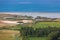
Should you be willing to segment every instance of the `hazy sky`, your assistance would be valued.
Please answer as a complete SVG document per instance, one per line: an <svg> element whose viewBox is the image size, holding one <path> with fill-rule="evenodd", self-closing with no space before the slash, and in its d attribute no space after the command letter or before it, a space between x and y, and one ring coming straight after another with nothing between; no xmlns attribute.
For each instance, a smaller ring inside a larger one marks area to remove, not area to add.
<svg viewBox="0 0 60 40"><path fill-rule="evenodd" d="M15 12L3 12L6 14L12 14L23 15L34 16L32 17L40 16L45 17L56 18L60 18L60 13L46 13L34 12L17 12L19 13Z"/></svg>

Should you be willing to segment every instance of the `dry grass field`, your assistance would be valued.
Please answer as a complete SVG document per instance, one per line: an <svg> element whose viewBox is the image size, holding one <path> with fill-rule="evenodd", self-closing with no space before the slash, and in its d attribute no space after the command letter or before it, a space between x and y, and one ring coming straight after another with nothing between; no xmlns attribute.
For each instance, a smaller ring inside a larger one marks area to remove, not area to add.
<svg viewBox="0 0 60 40"><path fill-rule="evenodd" d="M0 30L0 40L15 40L15 37L20 35L20 32L19 31L9 30Z"/></svg>

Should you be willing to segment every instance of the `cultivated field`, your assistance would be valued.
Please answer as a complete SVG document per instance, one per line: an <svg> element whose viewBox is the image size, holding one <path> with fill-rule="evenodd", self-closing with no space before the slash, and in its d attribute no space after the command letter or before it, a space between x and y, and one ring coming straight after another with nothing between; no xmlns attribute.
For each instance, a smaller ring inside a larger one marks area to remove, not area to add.
<svg viewBox="0 0 60 40"><path fill-rule="evenodd" d="M34 23L34 28L45 28L50 26L51 27L60 27L60 22L39 22L35 24Z"/></svg>

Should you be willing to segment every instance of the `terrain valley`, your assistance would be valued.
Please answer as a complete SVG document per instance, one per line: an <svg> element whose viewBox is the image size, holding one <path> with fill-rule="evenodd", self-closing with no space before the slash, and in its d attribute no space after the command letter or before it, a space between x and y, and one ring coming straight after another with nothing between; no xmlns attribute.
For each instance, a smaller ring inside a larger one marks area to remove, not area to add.
<svg viewBox="0 0 60 40"><path fill-rule="evenodd" d="M55 18L43 17L39 16L35 17L26 15L22 16L24 15L9 14L0 14L0 40L56 40L53 38L58 37L55 39L60 40L59 38L60 36L57 35L60 35L60 18ZM55 36L56 35L58 36Z"/></svg>

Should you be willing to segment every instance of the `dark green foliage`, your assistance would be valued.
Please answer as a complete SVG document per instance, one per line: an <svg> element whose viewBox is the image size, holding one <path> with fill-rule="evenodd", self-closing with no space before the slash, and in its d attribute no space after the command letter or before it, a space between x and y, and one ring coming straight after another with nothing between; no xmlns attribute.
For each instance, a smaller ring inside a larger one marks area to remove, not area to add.
<svg viewBox="0 0 60 40"><path fill-rule="evenodd" d="M51 32L48 36L48 40L58 40L59 36L60 36L60 32L58 31L54 31L56 32Z"/></svg>
<svg viewBox="0 0 60 40"><path fill-rule="evenodd" d="M34 29L33 27L21 27L20 31L23 36L30 36L34 37L32 36L37 37L44 37L45 36L46 37L52 32L60 31L60 28L53 27L43 28L38 28Z"/></svg>
<svg viewBox="0 0 60 40"><path fill-rule="evenodd" d="M47 28L39 28L27 27L23 27L23 25L20 29L21 35L23 37L23 40L24 40L24 39L29 40L25 38L30 37L47 37L48 39L46 40L60 40L60 27L52 27L48 26Z"/></svg>
<svg viewBox="0 0 60 40"><path fill-rule="evenodd" d="M34 34L34 29L31 27L22 27L21 30L20 30L22 35L27 36L33 36Z"/></svg>
<svg viewBox="0 0 60 40"><path fill-rule="evenodd" d="M35 36L39 37L48 36L48 34L52 32L57 31L57 28L47 27L49 28L38 28L34 29L33 27L21 27L20 31L22 35L27 36L34 36L35 38Z"/></svg>
<svg viewBox="0 0 60 40"><path fill-rule="evenodd" d="M23 35L22 40L29 40L29 37L25 36L24 37Z"/></svg>

